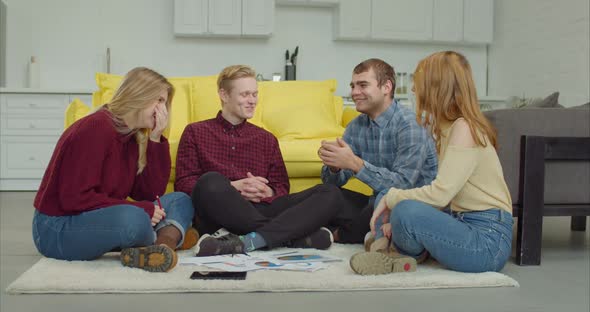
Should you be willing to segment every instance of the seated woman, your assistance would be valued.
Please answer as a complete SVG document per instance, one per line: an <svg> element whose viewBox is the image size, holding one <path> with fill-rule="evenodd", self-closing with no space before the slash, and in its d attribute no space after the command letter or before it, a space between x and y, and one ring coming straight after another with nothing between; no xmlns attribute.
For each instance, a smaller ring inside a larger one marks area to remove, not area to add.
<svg viewBox="0 0 590 312"><path fill-rule="evenodd" d="M173 86L161 75L147 68L135 68L127 74L110 102L100 107L93 113L81 119L64 131L57 144L34 202L33 234L34 242L40 253L47 257L65 260L93 260L110 251L121 250L121 262L126 266L135 267L154 272L170 271L177 263L176 248L189 248L196 243L198 234L195 230L188 230L193 217L193 209L190 197L182 193L171 193L158 198L165 190L171 169L168 141L162 134L168 123L168 113L174 92ZM129 196L136 201L126 200Z"/></svg>
<svg viewBox="0 0 590 312"><path fill-rule="evenodd" d="M470 66L463 55L450 51L434 53L418 63L414 76L414 90L416 97L416 109L419 122L430 130L435 140L439 159L439 172L431 184L423 187L405 190L391 188L375 209L370 225L374 233L378 222L390 223L377 228L391 238L393 251L360 253L353 256L350 261L351 268L358 274L381 274L406 271L404 267L408 268L407 256L422 260L429 254L443 265L452 270L467 272L500 271L511 254L512 230L513 223L511 199L496 151L496 132L480 111Z"/></svg>

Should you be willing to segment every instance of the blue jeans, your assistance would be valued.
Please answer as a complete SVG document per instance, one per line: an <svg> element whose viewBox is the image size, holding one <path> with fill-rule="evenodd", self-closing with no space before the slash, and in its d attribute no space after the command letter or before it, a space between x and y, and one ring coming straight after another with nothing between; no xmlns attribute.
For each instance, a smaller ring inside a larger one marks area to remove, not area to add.
<svg viewBox="0 0 590 312"><path fill-rule="evenodd" d="M155 227L151 227L151 219L143 209L133 205L116 205L98 209L71 216L48 216L36 210L34 215L32 227L34 243L40 253L47 257L65 260L92 260L100 257L105 253L115 250L124 248L153 245L156 239L156 232L161 228L168 225L173 225L183 234L178 246L182 245L185 233L191 223L194 211L190 197L184 193L176 192L164 195L160 199L167 215Z"/></svg>
<svg viewBox="0 0 590 312"><path fill-rule="evenodd" d="M474 212L450 212L448 208L442 211L422 202L411 200L404 200L394 207L390 217L392 228L393 243L399 252L410 256L417 257L426 251L441 264L452 270L466 272L501 271L511 254L512 232L513 220L511 214L501 209L492 209Z"/></svg>

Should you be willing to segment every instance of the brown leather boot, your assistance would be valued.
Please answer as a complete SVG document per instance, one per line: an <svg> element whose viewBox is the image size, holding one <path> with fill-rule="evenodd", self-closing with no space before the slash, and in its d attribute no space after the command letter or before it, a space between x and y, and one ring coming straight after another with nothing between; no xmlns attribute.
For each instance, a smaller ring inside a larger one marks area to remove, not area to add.
<svg viewBox="0 0 590 312"><path fill-rule="evenodd" d="M195 228L191 227L186 231L182 246L177 249L182 250L187 250L193 248L197 243L200 237L200 236L198 232Z"/></svg>
<svg viewBox="0 0 590 312"><path fill-rule="evenodd" d="M168 246L163 244L164 245L155 245L144 247L128 248L121 250L120 259L121 263L125 266L141 269L152 272L167 272L173 269L177 263L177 256L175 251Z"/></svg>
<svg viewBox="0 0 590 312"><path fill-rule="evenodd" d="M157 231L157 236L156 240L154 244L159 245L163 244L169 247L173 250L175 250L178 244L182 237L180 232L175 226L171 225L167 225Z"/></svg>

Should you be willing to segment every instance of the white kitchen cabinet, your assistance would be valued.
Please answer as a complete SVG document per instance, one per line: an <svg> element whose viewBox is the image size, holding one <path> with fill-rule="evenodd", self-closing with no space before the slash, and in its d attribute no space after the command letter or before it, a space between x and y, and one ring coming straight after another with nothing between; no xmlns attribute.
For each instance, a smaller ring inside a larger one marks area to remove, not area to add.
<svg viewBox="0 0 590 312"><path fill-rule="evenodd" d="M242 0L214 0L209 2L209 13L208 24L210 33L216 35L241 35L242 29Z"/></svg>
<svg viewBox="0 0 590 312"><path fill-rule="evenodd" d="M352 40L357 39L366 40L371 38L371 2L364 0L340 0L339 6L335 8L333 20L334 22L334 38L339 39Z"/></svg>
<svg viewBox="0 0 590 312"><path fill-rule="evenodd" d="M272 34L274 26L274 15L275 5L274 0L242 0L242 35L247 36L269 36Z"/></svg>
<svg viewBox="0 0 590 312"><path fill-rule="evenodd" d="M340 0L334 11L334 40L393 41L438 42L446 43L487 44L492 43L493 35L493 0L364 0Z"/></svg>
<svg viewBox="0 0 590 312"><path fill-rule="evenodd" d="M463 0L434 0L433 13L433 40L445 42L458 42L463 40L463 6L464 8Z"/></svg>
<svg viewBox="0 0 590 312"><path fill-rule="evenodd" d="M293 6L316 7L330 7L338 5L338 4L343 1L339 0L276 0L278 6Z"/></svg>
<svg viewBox="0 0 590 312"><path fill-rule="evenodd" d="M174 0L174 31L176 35L184 36L202 34L208 34L208 0Z"/></svg>
<svg viewBox="0 0 590 312"><path fill-rule="evenodd" d="M433 34L432 28L433 14L433 0L372 0L371 28L372 38L380 40L432 40Z"/></svg>
<svg viewBox="0 0 590 312"><path fill-rule="evenodd" d="M481 43L488 44L493 42L493 29L494 5L493 0L464 0L464 15L463 38L464 42L477 43Z"/></svg>
<svg viewBox="0 0 590 312"><path fill-rule="evenodd" d="M64 113L67 106L74 98L79 98L90 106L92 92L88 91L83 92L21 89L0 89L0 190L37 190L58 139L63 131L64 121Z"/></svg>
<svg viewBox="0 0 590 312"><path fill-rule="evenodd" d="M174 32L178 36L271 36L274 25L274 0L174 0Z"/></svg>

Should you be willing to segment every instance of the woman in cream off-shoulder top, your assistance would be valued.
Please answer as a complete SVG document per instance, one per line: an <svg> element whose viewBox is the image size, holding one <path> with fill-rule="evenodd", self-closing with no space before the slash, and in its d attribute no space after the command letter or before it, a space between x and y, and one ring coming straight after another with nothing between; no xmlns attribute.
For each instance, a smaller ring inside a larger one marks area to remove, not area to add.
<svg viewBox="0 0 590 312"><path fill-rule="evenodd" d="M410 257L420 260L429 255L451 270L468 272L501 271L511 253L512 231L513 224L511 199L496 151L496 132L479 108L470 66L464 56L451 50L432 54L419 62L414 75L414 88L417 114L420 123L430 130L435 139L439 158L439 171L434 181L428 186L405 190L391 188L376 207L371 222L371 231L383 231L386 238L390 238L393 251L360 253L351 258L351 265L354 271L361 274L380 274L403 271L395 266L396 259Z"/></svg>

